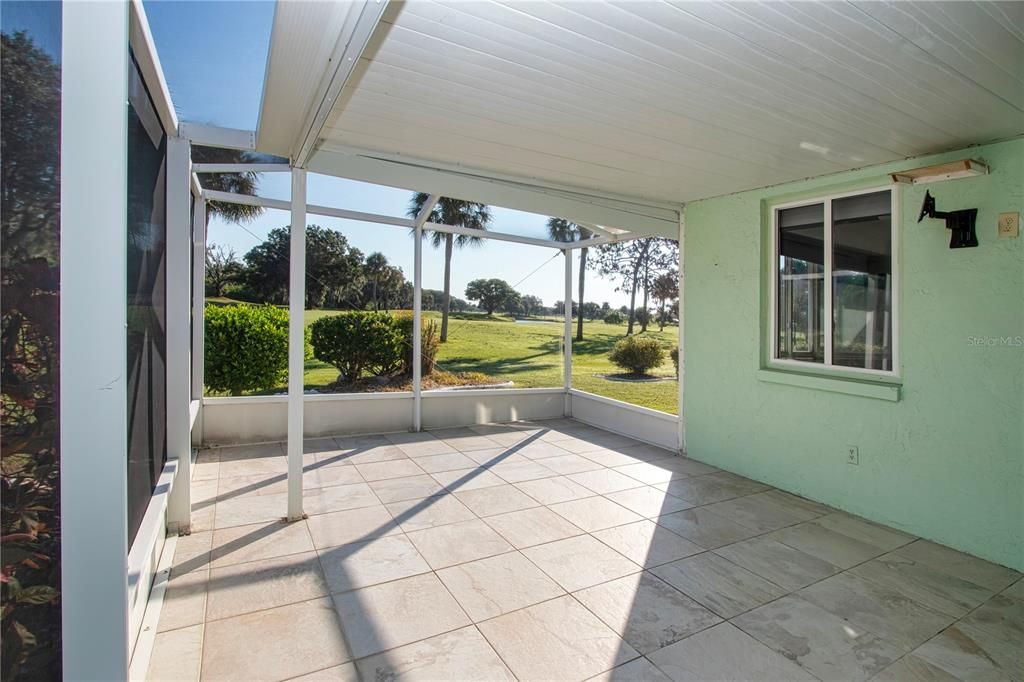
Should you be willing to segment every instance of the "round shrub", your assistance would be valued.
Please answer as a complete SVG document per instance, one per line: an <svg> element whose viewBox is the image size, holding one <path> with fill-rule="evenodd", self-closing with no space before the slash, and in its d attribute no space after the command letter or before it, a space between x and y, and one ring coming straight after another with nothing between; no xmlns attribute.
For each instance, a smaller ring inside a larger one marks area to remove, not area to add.
<svg viewBox="0 0 1024 682"><path fill-rule="evenodd" d="M664 361L665 351L661 344L654 338L638 336L628 336L617 343L609 357L613 363L635 374L646 374L648 370L658 366Z"/></svg>
<svg viewBox="0 0 1024 682"><path fill-rule="evenodd" d="M679 346L677 345L672 347L670 351L670 355L675 369L675 375L678 380L679 376Z"/></svg>
<svg viewBox="0 0 1024 682"><path fill-rule="evenodd" d="M625 322L625 318L621 312L617 311L611 311L604 315L603 321L608 324L619 325L623 324Z"/></svg>
<svg viewBox="0 0 1024 682"><path fill-rule="evenodd" d="M314 357L337 368L345 381L352 382L357 380L366 372L374 376L386 375L396 371L403 365L404 347L402 332L389 313L373 311L353 311L320 318L311 325L311 333Z"/></svg>
<svg viewBox="0 0 1024 682"><path fill-rule="evenodd" d="M213 391L240 395L245 391L268 390L278 386L287 378L288 360L288 311L269 305L256 306L246 305L211 306L205 307L205 383ZM304 354L309 355L307 329L307 342Z"/></svg>

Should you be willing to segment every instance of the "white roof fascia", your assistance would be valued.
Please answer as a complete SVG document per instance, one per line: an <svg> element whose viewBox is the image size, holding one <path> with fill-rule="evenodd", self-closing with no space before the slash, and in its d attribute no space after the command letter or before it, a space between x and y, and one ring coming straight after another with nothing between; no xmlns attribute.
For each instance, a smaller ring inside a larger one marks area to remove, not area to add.
<svg viewBox="0 0 1024 682"><path fill-rule="evenodd" d="M141 0L131 0L129 15L129 43L159 118L168 136L173 137L178 136L178 120L151 33L148 20Z"/></svg>
<svg viewBox="0 0 1024 682"><path fill-rule="evenodd" d="M557 187L528 180L467 169L443 168L429 162L417 162L412 159L398 160L371 153L346 153L319 149L309 160L307 167L311 172L484 203L544 215L555 216L578 223L591 223L627 231L634 236L658 236L677 239L679 206L628 197L611 197L593 194L576 188Z"/></svg>

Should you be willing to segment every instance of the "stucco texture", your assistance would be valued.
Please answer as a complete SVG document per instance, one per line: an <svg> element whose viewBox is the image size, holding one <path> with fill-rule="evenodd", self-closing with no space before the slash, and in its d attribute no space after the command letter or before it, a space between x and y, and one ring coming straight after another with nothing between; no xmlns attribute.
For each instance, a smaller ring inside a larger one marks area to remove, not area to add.
<svg viewBox="0 0 1024 682"><path fill-rule="evenodd" d="M1024 138L692 203L685 208L685 419L689 456L1019 570L1024 570L1024 347L1016 343L1024 333L1024 238L997 240L997 214L1024 211ZM773 203L888 184L888 172L960 158L975 158L990 165L990 175L912 186L898 185L900 314L896 322L901 341L900 400L893 401L763 381L759 374L766 361L770 248L767 218ZM925 190L930 189L939 210L977 208L978 248L949 250L949 234L940 220L916 221ZM847 445L859 446L860 465L846 462Z"/></svg>

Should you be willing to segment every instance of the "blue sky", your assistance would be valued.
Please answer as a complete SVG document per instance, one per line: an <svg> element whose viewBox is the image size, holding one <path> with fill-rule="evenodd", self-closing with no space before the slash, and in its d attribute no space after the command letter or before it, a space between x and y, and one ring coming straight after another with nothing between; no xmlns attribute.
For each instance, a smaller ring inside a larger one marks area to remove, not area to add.
<svg viewBox="0 0 1024 682"><path fill-rule="evenodd" d="M144 4L171 95L180 119L253 130L257 124L274 4L259 0L239 2L147 0ZM499 277L516 286L521 293L537 295L548 305L564 298L563 259L550 249L490 241L458 251L453 258L452 294L462 297L468 281L481 277ZM307 188L309 203L398 216L406 214L410 191L310 174ZM313 216L307 221L338 230L365 254L380 251L411 278L413 267L413 241L405 229ZM271 210L244 228L215 219L210 224L208 241L228 246L240 256L260 242L271 229L288 224L288 214ZM493 230L544 237L546 217L494 207ZM615 308L628 302L626 294L615 291L615 284L590 271L587 277L587 301L609 301ZM424 252L424 288L441 289L443 279L443 253L427 247ZM259 194L287 200L290 191L287 174L263 174Z"/></svg>
<svg viewBox="0 0 1024 682"><path fill-rule="evenodd" d="M4 0L0 5L0 30L7 34L25 31L35 44L57 62L61 61L60 46L60 37L62 16L60 3L23 0Z"/></svg>

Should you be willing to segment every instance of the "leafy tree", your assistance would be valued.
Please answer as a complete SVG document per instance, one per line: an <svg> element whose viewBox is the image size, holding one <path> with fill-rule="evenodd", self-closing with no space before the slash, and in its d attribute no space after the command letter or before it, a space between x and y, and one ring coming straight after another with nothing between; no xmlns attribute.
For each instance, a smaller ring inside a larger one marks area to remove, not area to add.
<svg viewBox="0 0 1024 682"><path fill-rule="evenodd" d="M444 292L440 290L428 289L422 289L422 305L424 310L443 311ZM450 311L455 312L463 312L467 310L472 306L465 300L454 296L449 296Z"/></svg>
<svg viewBox="0 0 1024 682"><path fill-rule="evenodd" d="M338 232L310 224L306 229L306 308L350 306L360 298L364 283L362 251L350 246L346 238ZM252 292L263 302L282 304L287 303L289 275L290 226L273 229L265 241L248 252L244 257L247 267L245 280Z"/></svg>
<svg viewBox="0 0 1024 682"><path fill-rule="evenodd" d="M602 311L600 306L594 302L585 302L582 307L582 312L581 319L584 317L589 320L593 320L602 316Z"/></svg>
<svg viewBox="0 0 1024 682"><path fill-rule="evenodd" d="M627 334L632 334L637 316L636 296L639 290L644 296L643 309L647 309L647 299L653 277L673 267L678 267L678 244L672 240L660 238L642 238L623 242L619 242L598 246L595 266L601 276L619 280L617 291L630 291L630 305L624 309L629 316ZM641 320L642 330L646 330L646 324Z"/></svg>
<svg viewBox="0 0 1024 682"><path fill-rule="evenodd" d="M593 236L590 231L576 224L560 218L549 218L547 225L550 238L557 241L567 242L584 240ZM579 300L584 302L585 280L589 248L581 248L580 253L580 261L578 279ZM583 341L583 317L579 316L577 324L576 341Z"/></svg>
<svg viewBox="0 0 1024 682"><path fill-rule="evenodd" d="M553 314L560 316L564 315L564 301L558 300L553 305ZM578 314L579 308L577 301L571 301L571 316L575 318Z"/></svg>
<svg viewBox="0 0 1024 682"><path fill-rule="evenodd" d="M537 314L543 307L543 302L539 297L532 295L525 295L520 298L520 306L524 315L528 317Z"/></svg>
<svg viewBox="0 0 1024 682"><path fill-rule="evenodd" d="M518 317L523 316L523 309L520 297L517 295L507 299L502 306L504 312L513 317Z"/></svg>
<svg viewBox="0 0 1024 682"><path fill-rule="evenodd" d="M205 259L206 287L207 296L222 297L227 286L238 281L244 270L242 263L238 260L233 249L211 243L207 246Z"/></svg>
<svg viewBox="0 0 1024 682"><path fill-rule="evenodd" d="M495 278L490 279L477 279L468 283L465 294L470 301L478 301L480 306L485 309L489 317L498 308L505 304L509 300L519 296L506 281Z"/></svg>
<svg viewBox="0 0 1024 682"><path fill-rule="evenodd" d="M386 257L381 253L377 252L367 256L363 270L365 282L362 297L363 303L362 307L370 306L374 310L389 309L393 307L405 307L407 288L411 308L411 285L406 281L403 271L399 268L388 264Z"/></svg>
<svg viewBox="0 0 1024 682"><path fill-rule="evenodd" d="M670 300L677 298L679 294L678 283L678 271L672 271L660 275L654 279L652 290L654 297L660 302L658 319L659 323L659 329L663 331L666 321L666 303Z"/></svg>
<svg viewBox="0 0 1024 682"><path fill-rule="evenodd" d="M610 310L604 314L603 321L608 324L617 325L621 325L625 320L625 314L617 310Z"/></svg>
<svg viewBox="0 0 1024 682"><path fill-rule="evenodd" d="M491 221L490 209L484 204L442 197L430 213L429 222L486 231ZM448 322L451 305L450 287L452 254L455 246L479 245L481 241L480 237L424 230L423 235L425 239L429 239L436 249L444 244L445 254L444 285L441 311L442 316L440 343L447 342ZM429 198L428 194L422 192L413 194L407 214L412 217L417 216Z"/></svg>

